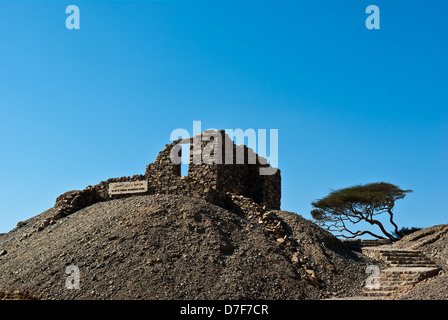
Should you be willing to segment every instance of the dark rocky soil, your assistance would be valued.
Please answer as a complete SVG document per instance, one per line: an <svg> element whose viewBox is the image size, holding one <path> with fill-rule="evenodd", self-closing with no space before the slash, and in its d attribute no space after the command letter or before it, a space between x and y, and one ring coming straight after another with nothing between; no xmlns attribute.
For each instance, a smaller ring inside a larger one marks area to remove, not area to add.
<svg viewBox="0 0 448 320"><path fill-rule="evenodd" d="M236 213L195 198L171 195L144 195L97 203L61 219L36 231L43 221L54 215L54 208L19 224L17 228L0 236L0 293L6 298L8 292L23 292L28 297L46 299L318 299L342 296L356 296L361 292L366 276L365 269L367 265L378 263L348 249L332 235L297 214L283 211L267 212L276 219L288 236L289 245L273 236L259 217L243 212ZM70 265L78 266L80 273L80 289L66 289L66 268Z"/></svg>

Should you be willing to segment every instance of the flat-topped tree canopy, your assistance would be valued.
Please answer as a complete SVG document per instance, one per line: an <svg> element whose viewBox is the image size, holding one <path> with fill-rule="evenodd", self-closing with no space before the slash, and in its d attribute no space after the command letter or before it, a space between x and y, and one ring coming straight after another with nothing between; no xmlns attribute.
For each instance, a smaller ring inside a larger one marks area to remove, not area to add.
<svg viewBox="0 0 448 320"><path fill-rule="evenodd" d="M400 234L398 227L393 220L393 209L396 200L403 199L411 190L404 190L393 184L384 182L377 182L364 185L358 185L333 191L323 198L312 203L313 209L311 214L315 222L325 227L332 232L340 232L339 236L347 238L353 238L365 234L369 234L377 238L385 238L370 231L351 231L346 223L356 224L362 221L378 226L383 234L393 241L399 240L396 235ZM374 217L381 214L388 214L390 222L394 228L393 234L387 232L382 223ZM343 235L343 232L347 232L350 236Z"/></svg>

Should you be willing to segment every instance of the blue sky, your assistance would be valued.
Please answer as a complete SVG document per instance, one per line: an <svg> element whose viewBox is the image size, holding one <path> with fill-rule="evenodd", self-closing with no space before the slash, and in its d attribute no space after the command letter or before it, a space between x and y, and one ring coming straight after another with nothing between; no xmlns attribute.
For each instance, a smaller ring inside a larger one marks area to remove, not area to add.
<svg viewBox="0 0 448 320"><path fill-rule="evenodd" d="M203 128L242 129L279 129L279 166L282 171L282 209L296 212L308 219L312 201L324 196L331 190L362 183L386 181L414 191L396 205L396 220L399 226L425 227L448 222L445 202L448 192L448 174L447 21L448 3L444 1L315 1L215 1L93 1L43 1L1 0L0 5L0 232L7 232L20 222L53 206L57 196L69 190L81 189L109 178L144 173L145 168L169 140L171 131L177 128L192 130L193 120L201 120ZM380 30L367 30L365 8L371 3L380 7ZM65 8L72 3L80 8L80 30L67 30Z"/></svg>

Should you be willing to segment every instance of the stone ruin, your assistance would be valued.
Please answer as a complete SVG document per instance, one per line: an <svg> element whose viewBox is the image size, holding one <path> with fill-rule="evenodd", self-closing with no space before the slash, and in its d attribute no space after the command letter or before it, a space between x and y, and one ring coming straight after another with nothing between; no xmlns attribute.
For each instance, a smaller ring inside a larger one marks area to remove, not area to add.
<svg viewBox="0 0 448 320"><path fill-rule="evenodd" d="M54 207L55 213L52 217L45 219L34 232L38 232L62 218L95 203L133 196L157 194L168 194L188 196L202 199L238 214L242 214L255 223L261 224L268 237L282 248L286 250L285 253L297 268L298 273L312 285L318 285L320 279L312 267L308 265L308 260L300 250L300 246L283 221L276 213L280 210L281 190L281 181L280 170L267 164L267 160L259 156L251 149L244 145L236 146L233 141L223 130L207 130L197 136L176 140L169 144L159 153L154 162L148 165L144 175L135 175L131 177L112 178L81 190L69 191L59 196ZM144 192L125 194L111 194L110 186L116 183L137 182L141 184L143 180L146 187ZM182 164L175 159L180 160L183 145L190 144L188 173L185 177L181 174ZM224 254L231 254L234 248L231 242L224 237L218 249ZM267 169L268 174L261 174L262 169ZM231 154L229 161L224 158ZM201 154L200 161L195 161Z"/></svg>
<svg viewBox="0 0 448 320"><path fill-rule="evenodd" d="M154 162L148 165L144 175L135 175L131 177L112 178L81 190L69 191L59 196L56 200L55 208L56 212L54 216L45 220L38 229L39 231L56 220L98 202L144 194L171 194L189 196L203 199L211 203L227 208L232 207L235 197L245 198L258 205L265 210L279 210L281 197L281 181L280 170L269 165L266 159L259 156L251 149L244 145L236 146L233 141L223 130L208 130L196 136L185 139L178 139L169 144L159 153ZM131 194L110 194L109 188L110 184L120 182L134 182L144 180L147 185L147 191ZM182 145L190 143L190 158L187 176L181 176L181 162L172 160L181 159ZM273 174L264 175L259 173L264 169Z"/></svg>

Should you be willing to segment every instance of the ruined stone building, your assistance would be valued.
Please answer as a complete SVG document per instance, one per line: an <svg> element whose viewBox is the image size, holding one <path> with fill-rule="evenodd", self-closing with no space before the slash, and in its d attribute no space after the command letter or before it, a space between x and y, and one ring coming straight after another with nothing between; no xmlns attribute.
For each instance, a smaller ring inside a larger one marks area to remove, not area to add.
<svg viewBox="0 0 448 320"><path fill-rule="evenodd" d="M250 199L256 203L264 206L268 209L280 209L281 189L280 171L266 163L266 159L260 157L249 148L244 145L236 146L233 141L223 130L217 131L210 130L190 138L177 140L168 145L159 153L154 162L148 165L144 175L137 175L130 177L113 178L93 186L89 186L81 191L70 191L59 196L56 201L56 207L58 211L54 219L60 218L97 202L140 194L172 194L189 196L203 199L212 203L225 207L230 195L238 195ZM143 181L145 185L145 191L132 194L109 194L110 186L119 182L132 182ZM182 175L180 159L183 145L190 144L190 161L187 175ZM271 169L273 174L265 175L259 173L263 169Z"/></svg>

